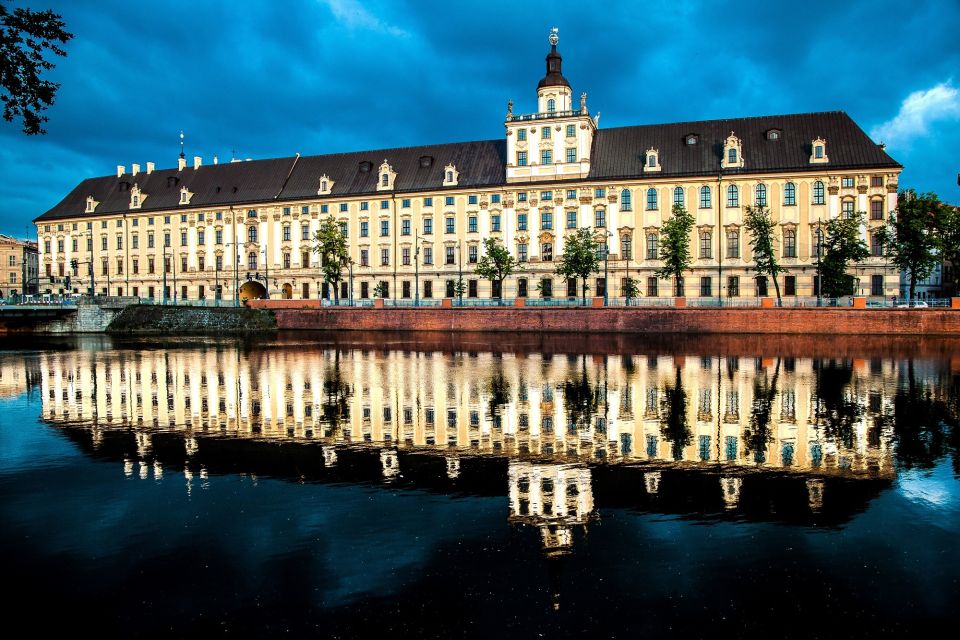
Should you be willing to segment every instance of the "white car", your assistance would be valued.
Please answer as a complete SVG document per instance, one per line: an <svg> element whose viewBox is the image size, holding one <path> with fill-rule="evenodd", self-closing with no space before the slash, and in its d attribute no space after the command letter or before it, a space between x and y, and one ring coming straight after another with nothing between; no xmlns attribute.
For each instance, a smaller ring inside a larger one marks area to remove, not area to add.
<svg viewBox="0 0 960 640"><path fill-rule="evenodd" d="M897 304L897 308L928 308L929 305L923 300L915 300L912 304L908 302L904 303Z"/></svg>

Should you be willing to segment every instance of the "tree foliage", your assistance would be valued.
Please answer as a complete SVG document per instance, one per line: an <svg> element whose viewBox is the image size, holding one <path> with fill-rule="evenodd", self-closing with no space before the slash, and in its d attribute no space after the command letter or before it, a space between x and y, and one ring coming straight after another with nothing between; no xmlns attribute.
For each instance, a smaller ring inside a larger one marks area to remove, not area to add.
<svg viewBox="0 0 960 640"><path fill-rule="evenodd" d="M505 279L520 269L520 263L498 239L493 237L484 239L485 254L480 259L475 270L476 274L495 283L499 284L499 291L498 300L502 300L502 284Z"/></svg>
<svg viewBox="0 0 960 640"><path fill-rule="evenodd" d="M773 220L769 210L762 206L747 206L744 218L744 225L750 236L749 242L754 259L757 274L767 276L772 279L776 294L778 307L782 304L782 299L779 284L778 275L784 270L777 261L776 244L776 224Z"/></svg>
<svg viewBox="0 0 960 640"><path fill-rule="evenodd" d="M343 278L343 266L349 258L346 239L340 228L339 224L332 215L322 222L314 237L313 252L319 254L321 261L321 272L324 278L324 282L333 286L335 301L339 302L339 283Z"/></svg>
<svg viewBox="0 0 960 640"><path fill-rule="evenodd" d="M386 298L388 293L388 283L382 280L377 283L372 292L374 297L379 298Z"/></svg>
<svg viewBox="0 0 960 640"><path fill-rule="evenodd" d="M582 294L584 305L586 302L587 280L590 275L599 271L600 257L599 249L601 245L596 238L592 229L588 228L578 228L576 232L568 235L564 239L564 249L555 269L555 273L567 279L580 278L582 282Z"/></svg>
<svg viewBox="0 0 960 640"><path fill-rule="evenodd" d="M681 284L683 273L691 267L693 258L690 246L690 236L695 224L695 218L680 204L674 204L671 217L662 227L661 232L660 258L664 264L656 273L657 277L662 278L673 277L675 282L676 296L682 296Z"/></svg>
<svg viewBox="0 0 960 640"><path fill-rule="evenodd" d="M949 289L948 293L956 296L960 291L960 282L958 282L958 274L960 274L960 207L944 205L941 216L940 241L940 256L944 263L952 265L952 269L945 271L945 283Z"/></svg>
<svg viewBox="0 0 960 640"><path fill-rule="evenodd" d="M14 8L11 12L4 3L0 3L0 99L3 103L3 118L10 122L19 117L22 121L24 134L31 135L47 133L41 125L49 119L41 114L47 108L52 105L60 85L43 78L43 73L52 70L56 65L45 56L48 52L57 56L66 57L66 50L61 47L74 36L65 30L65 24L59 15L50 10L38 11L22 8Z"/></svg>
<svg viewBox="0 0 960 640"><path fill-rule="evenodd" d="M869 249L866 243L860 236L860 230L864 217L862 212L848 218L839 217L829 220L825 227L825 238L823 244L823 254L820 265L820 273L823 295L832 298L855 294L855 277L847 272L850 263L859 263L870 255Z"/></svg>
<svg viewBox="0 0 960 640"><path fill-rule="evenodd" d="M628 301L632 298L640 297L641 293L639 286L639 282L636 278L630 277L626 277L623 282L623 291L624 295Z"/></svg>
<svg viewBox="0 0 960 640"><path fill-rule="evenodd" d="M941 231L949 217L949 208L940 202L935 193L917 194L913 189L901 191L898 197L897 210L891 214L890 219L882 237L887 254L895 265L902 271L909 273L909 297L913 301L916 291L916 283L930 275L942 257L938 254L944 247Z"/></svg>
<svg viewBox="0 0 960 640"><path fill-rule="evenodd" d="M683 449L693 441L693 434L689 424L687 413L687 394L683 386L680 367L676 367L674 385L666 384L664 389L663 410L660 425L661 433L665 439L671 443L671 451L674 460L683 460Z"/></svg>

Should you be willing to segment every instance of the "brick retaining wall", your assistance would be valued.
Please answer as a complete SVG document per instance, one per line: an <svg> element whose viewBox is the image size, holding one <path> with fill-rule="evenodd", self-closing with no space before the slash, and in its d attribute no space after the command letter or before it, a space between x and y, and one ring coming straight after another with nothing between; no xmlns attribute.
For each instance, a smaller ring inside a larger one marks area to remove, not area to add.
<svg viewBox="0 0 960 640"><path fill-rule="evenodd" d="M251 301L253 307L274 309L279 329L295 330L430 331L502 331L614 333L759 334L839 334L960 335L960 311L947 309L775 308L771 309L751 308L705 309L695 308L491 308L311 308L288 308L285 301Z"/></svg>

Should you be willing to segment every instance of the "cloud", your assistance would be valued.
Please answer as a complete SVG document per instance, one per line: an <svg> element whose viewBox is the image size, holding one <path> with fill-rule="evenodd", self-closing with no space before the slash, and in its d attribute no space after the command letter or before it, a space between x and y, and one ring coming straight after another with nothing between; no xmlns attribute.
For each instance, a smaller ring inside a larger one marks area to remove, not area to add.
<svg viewBox="0 0 960 640"><path fill-rule="evenodd" d="M384 23L365 9L358 0L321 0L330 10L336 20L350 29L363 29L387 33L391 35L404 37L410 34L398 27Z"/></svg>
<svg viewBox="0 0 960 640"><path fill-rule="evenodd" d="M960 119L960 91L952 85L952 80L940 83L929 89L913 92L904 100L898 113L894 118L875 127L871 132L871 136L878 142L882 141L893 147L904 146L914 138L927 134L929 125L936 121Z"/></svg>

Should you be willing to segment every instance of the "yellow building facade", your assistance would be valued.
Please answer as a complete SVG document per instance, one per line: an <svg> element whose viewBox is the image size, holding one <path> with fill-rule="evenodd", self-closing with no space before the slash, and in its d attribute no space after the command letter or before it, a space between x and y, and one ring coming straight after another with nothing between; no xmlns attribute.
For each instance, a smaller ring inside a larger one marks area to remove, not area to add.
<svg viewBox="0 0 960 640"><path fill-rule="evenodd" d="M567 297L576 287L553 273L567 234L587 226L607 243L608 259L589 284L595 295L622 296L626 277L637 278L643 297L674 296L672 282L658 279L660 230L675 204L681 204L697 218L690 241L694 264L683 280L685 296L736 299L773 293L772 283L756 276L743 219L746 206L766 205L778 226L777 248L784 268L779 287L787 297L815 296L818 230L828 219L863 213L862 235L874 255L852 269L860 295L889 296L898 293L898 272L882 255L874 235L896 203L900 167L842 111L602 129L584 94L574 99L553 34L545 74L537 86L537 111L517 114L508 103L503 139L339 154L211 164L181 155L176 169L156 169L154 164L118 166L115 175L82 181L60 204L37 218L42 292L81 292L183 301L243 300L250 297L309 299L334 296L324 285L312 239L322 221L332 216L347 235L350 257L339 292L344 299L367 300L381 281L394 301L452 297L454 283L463 277L466 297ZM473 272L487 237L497 237L522 263L522 272L508 278L501 293Z"/></svg>

